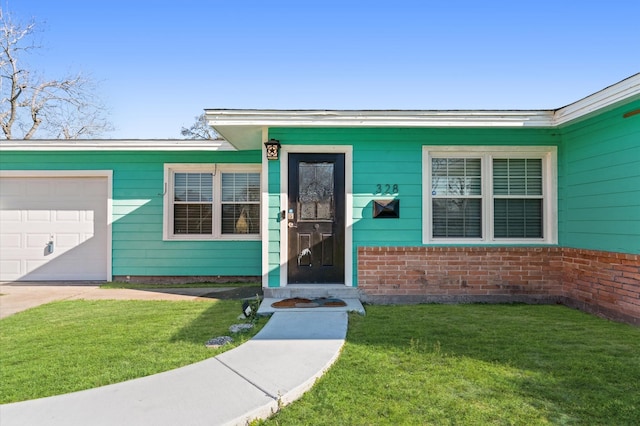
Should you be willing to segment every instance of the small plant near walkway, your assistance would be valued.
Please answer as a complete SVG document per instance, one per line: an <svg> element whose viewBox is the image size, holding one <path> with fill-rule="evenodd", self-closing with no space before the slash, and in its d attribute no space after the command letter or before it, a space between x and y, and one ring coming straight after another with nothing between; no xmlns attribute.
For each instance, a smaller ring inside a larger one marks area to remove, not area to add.
<svg viewBox="0 0 640 426"><path fill-rule="evenodd" d="M228 333L230 325L237 323L242 300L215 300L198 302L140 301L80 301L53 302L0 320L0 404L54 395L111 384L176 368L209 358L243 343L257 333L263 324L259 323L251 329L234 337L234 343L219 349L205 348L205 343L214 336Z"/></svg>
<svg viewBox="0 0 640 426"><path fill-rule="evenodd" d="M269 425L386 425L449 424L477 425L498 424L534 425L565 424L581 425L588 424L625 425L637 424L640 417L640 328L612 322L561 306L499 305L418 305L414 306L368 306L366 316L351 315L346 345L338 361L302 399L284 408L269 420L254 423Z"/></svg>
<svg viewBox="0 0 640 426"><path fill-rule="evenodd" d="M259 318L258 314L258 310L262 301L261 296L257 294L254 298L245 299L242 304L242 312L245 317L255 323Z"/></svg>

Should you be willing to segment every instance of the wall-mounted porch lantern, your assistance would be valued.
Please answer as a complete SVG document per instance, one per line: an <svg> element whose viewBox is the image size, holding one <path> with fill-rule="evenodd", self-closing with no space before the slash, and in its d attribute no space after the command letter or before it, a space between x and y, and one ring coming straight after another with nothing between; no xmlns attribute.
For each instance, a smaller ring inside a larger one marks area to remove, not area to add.
<svg viewBox="0 0 640 426"><path fill-rule="evenodd" d="M264 143L264 144L266 148L266 158L269 160L278 160L279 156L279 150L281 146L280 142L279 141L272 138L268 141Z"/></svg>

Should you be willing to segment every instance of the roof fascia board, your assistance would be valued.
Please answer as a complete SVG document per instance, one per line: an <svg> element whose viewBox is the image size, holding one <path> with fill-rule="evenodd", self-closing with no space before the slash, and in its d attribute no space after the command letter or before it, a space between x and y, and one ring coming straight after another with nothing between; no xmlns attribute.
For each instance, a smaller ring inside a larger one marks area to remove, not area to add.
<svg viewBox="0 0 640 426"><path fill-rule="evenodd" d="M593 113L600 112L610 109L623 102L629 102L640 98L640 72L622 81L564 107L557 109L554 114L553 120L554 126L559 126L586 118Z"/></svg>
<svg viewBox="0 0 640 426"><path fill-rule="evenodd" d="M640 72L624 80L562 108L551 110L333 110L268 110L246 109L206 109L205 114L209 125L221 129L239 126L252 127L256 126L279 127L556 127L614 106L625 101L630 101L640 98Z"/></svg>
<svg viewBox="0 0 640 426"><path fill-rule="evenodd" d="M554 111L485 111L481 110L469 111L403 111L391 110L387 111L345 110L334 111L324 110L299 110L295 111L281 110L206 110L207 120L210 126L223 129L229 126L305 127L552 127Z"/></svg>

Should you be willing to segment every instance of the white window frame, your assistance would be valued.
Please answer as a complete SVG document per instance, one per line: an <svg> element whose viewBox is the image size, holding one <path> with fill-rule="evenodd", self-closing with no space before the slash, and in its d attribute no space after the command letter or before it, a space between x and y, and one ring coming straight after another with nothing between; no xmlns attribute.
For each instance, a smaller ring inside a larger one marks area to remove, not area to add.
<svg viewBox="0 0 640 426"><path fill-rule="evenodd" d="M182 241L239 240L261 240L262 226L259 233L253 234L223 234L221 221L222 213L221 190L221 173L256 173L261 174L261 164L216 164L176 163L165 163L164 168L164 183L163 240L170 241ZM174 198L174 173L213 173L213 230L211 234L174 234L173 230ZM262 179L260 179L261 185L260 192L262 192Z"/></svg>
<svg viewBox="0 0 640 426"><path fill-rule="evenodd" d="M423 146L422 166L423 206L423 244L437 245L464 244L495 245L534 244L557 244L558 239L557 184L557 147L553 146ZM482 238L433 238L432 205L432 172L431 168L432 158L481 158L482 200ZM542 184L543 214L543 237L522 239L510 238L494 238L493 185L493 158L514 158L541 159L543 180Z"/></svg>

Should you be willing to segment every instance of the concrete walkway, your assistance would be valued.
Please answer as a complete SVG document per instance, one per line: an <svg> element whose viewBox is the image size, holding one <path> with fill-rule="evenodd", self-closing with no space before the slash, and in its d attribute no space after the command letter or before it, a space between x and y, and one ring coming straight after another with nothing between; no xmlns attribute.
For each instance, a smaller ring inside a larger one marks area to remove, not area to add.
<svg viewBox="0 0 640 426"><path fill-rule="evenodd" d="M236 348L204 361L171 371L125 382L79 392L0 406L0 422L1 426L36 425L62 425L66 426L107 425L245 425L252 419L268 417L282 406L299 398L336 360L344 343L347 329L347 311L319 312L308 310L304 312L276 312L261 331L250 341Z"/></svg>

